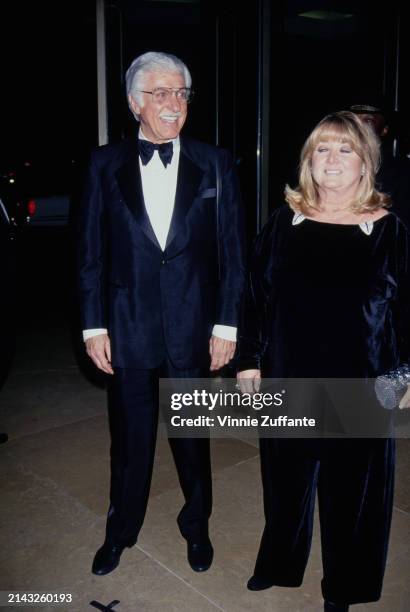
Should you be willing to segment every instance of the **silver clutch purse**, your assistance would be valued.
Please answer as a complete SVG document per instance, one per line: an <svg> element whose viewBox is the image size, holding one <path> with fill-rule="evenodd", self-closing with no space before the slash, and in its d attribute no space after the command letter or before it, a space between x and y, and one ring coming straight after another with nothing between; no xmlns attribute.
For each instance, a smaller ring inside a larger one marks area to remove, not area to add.
<svg viewBox="0 0 410 612"><path fill-rule="evenodd" d="M410 367L406 364L404 364L395 369L377 377L375 381L375 392L378 400L385 409L391 410L398 407L399 403L407 389L407 385L410 384Z"/></svg>

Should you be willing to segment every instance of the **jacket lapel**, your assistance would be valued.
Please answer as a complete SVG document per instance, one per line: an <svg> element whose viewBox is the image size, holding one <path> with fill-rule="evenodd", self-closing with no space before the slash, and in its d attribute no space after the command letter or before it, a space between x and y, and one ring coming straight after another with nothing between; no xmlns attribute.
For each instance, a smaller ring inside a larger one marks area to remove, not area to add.
<svg viewBox="0 0 410 612"><path fill-rule="evenodd" d="M184 228L186 216L197 194L203 175L203 171L195 164L191 160L184 152L183 148L181 147L179 162L178 174L174 209L167 238L166 249L170 246L178 233Z"/></svg>
<svg viewBox="0 0 410 612"><path fill-rule="evenodd" d="M144 202L139 161L137 151L135 145L135 151L131 150L127 159L123 165L116 171L115 175L121 191L127 205L141 229L154 245L161 249L147 214Z"/></svg>

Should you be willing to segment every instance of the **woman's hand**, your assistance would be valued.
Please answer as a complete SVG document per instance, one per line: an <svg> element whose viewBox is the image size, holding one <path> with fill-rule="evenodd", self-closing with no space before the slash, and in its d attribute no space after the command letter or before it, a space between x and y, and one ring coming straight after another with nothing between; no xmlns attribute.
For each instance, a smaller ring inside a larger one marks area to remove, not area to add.
<svg viewBox="0 0 410 612"><path fill-rule="evenodd" d="M399 408L401 409L410 408L410 385L408 385L407 388L407 390L401 400L399 404Z"/></svg>
<svg viewBox="0 0 410 612"><path fill-rule="evenodd" d="M259 391L260 387L261 379L261 373L259 369L251 369L238 372L237 377L237 387L242 393L253 394Z"/></svg>

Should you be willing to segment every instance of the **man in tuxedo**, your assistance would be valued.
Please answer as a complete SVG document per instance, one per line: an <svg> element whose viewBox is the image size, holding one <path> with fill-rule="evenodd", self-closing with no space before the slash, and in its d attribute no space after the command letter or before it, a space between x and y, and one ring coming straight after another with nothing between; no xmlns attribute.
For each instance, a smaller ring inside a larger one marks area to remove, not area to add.
<svg viewBox="0 0 410 612"><path fill-rule="evenodd" d="M243 218L237 179L230 155L224 150L179 136L186 119L188 104L192 94L190 73L182 61L171 54L148 52L133 61L126 74L127 93L130 110L139 122L139 135L117 144L100 147L93 153L80 216L79 255L80 298L86 350L96 366L109 375L108 395L111 438L111 489L105 541L94 557L92 572L98 575L107 574L117 567L124 548L135 544L144 519L150 487L157 431L159 378L200 378L226 365L232 358L235 350L238 305L243 283ZM208 533L208 521L211 513L212 493L209 439L169 438L185 501L177 519L182 536L187 540L188 560L194 571L206 571L212 563L213 550Z"/></svg>
<svg viewBox="0 0 410 612"><path fill-rule="evenodd" d="M389 194L392 200L392 209L406 225L408 230L410 230L410 163L407 157L393 156L393 141L389 117L390 113L387 110L383 100L374 96L371 98L372 104L363 104L350 106L350 110L357 115L362 122L366 124L373 130L380 140L381 161L379 170L376 177L376 184L379 190Z"/></svg>

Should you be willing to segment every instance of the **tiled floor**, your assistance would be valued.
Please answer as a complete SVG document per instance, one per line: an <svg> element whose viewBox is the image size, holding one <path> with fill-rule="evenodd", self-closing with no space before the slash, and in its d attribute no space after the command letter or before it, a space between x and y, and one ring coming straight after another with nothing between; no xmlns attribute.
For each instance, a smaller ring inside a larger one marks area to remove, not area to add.
<svg viewBox="0 0 410 612"><path fill-rule="evenodd" d="M46 610L68 609L74 612L91 611L90 601L94 599L106 605L116 598L121 602L113 608L118 612L193 612L230 611L318 612L323 609L320 590L321 564L317 520L312 551L303 586L298 589L273 588L259 593L250 593L245 586L253 568L262 526L261 490L257 448L251 440L217 439L212 442L214 486L214 509L211 525L211 535L215 549L215 560L210 570L202 575L192 572L187 564L185 544L179 534L175 519L183 501L167 442L159 436L153 483L147 516L137 547L124 551L119 569L105 577L94 577L90 571L93 554L103 541L109 477L109 444L104 391L88 382L77 368L66 331L57 329L46 337L38 333L20 339L15 366L0 396L0 430L9 432L10 441L0 447L1 508L0 557L0 590L72 593L74 602L67 608L42 607ZM400 440L398 446L397 482L390 550L383 597L379 603L352 607L356 611L407 612L410 608L410 440ZM23 610L40 610L26 606Z"/></svg>

